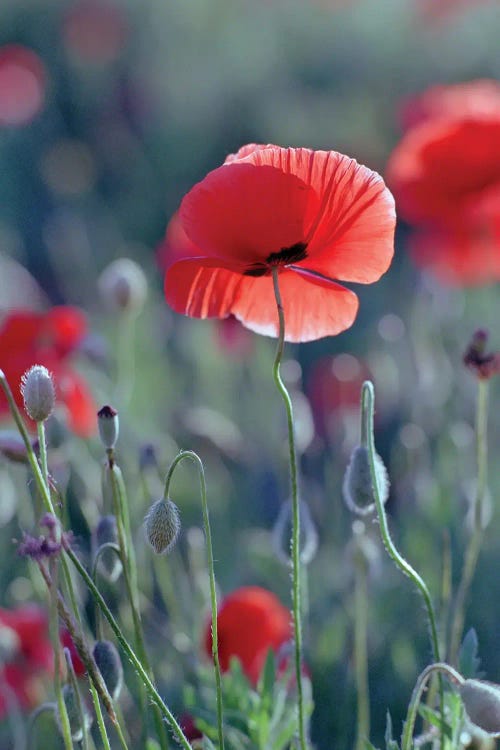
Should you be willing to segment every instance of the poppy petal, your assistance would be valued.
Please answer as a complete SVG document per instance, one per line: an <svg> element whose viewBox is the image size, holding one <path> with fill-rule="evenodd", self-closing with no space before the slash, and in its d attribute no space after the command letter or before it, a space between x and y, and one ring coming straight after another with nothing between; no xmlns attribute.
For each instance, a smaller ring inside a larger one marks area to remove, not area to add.
<svg viewBox="0 0 500 750"><path fill-rule="evenodd" d="M57 373L56 383L58 388L58 396L67 409L68 417L68 423L71 430L80 437L87 438L95 433L97 425L96 414L97 410L94 401L86 384L82 378L75 372L66 369L62 372Z"/></svg>
<svg viewBox="0 0 500 750"><path fill-rule="evenodd" d="M295 269L279 272L279 284L285 319L285 340L289 342L305 342L340 333L351 326L356 316L358 307L358 299L355 293L329 280L315 276L294 266ZM246 277L231 308L231 312L247 327L259 334L278 337L278 317L273 285L272 276Z"/></svg>
<svg viewBox="0 0 500 750"><path fill-rule="evenodd" d="M245 266L258 261L263 261L271 254L292 246L302 241L304 236L304 219L309 202L317 206L318 199L301 178L271 166L255 166L246 159L226 164L211 172L186 195L181 204L180 215L183 226L188 236L200 249L202 254L239 262ZM267 153L272 150L264 149L251 155Z"/></svg>
<svg viewBox="0 0 500 750"><path fill-rule="evenodd" d="M178 261L170 266L165 277L165 295L169 304L176 312L193 317L202 318L214 317L221 318L227 317L231 312L231 308L237 288L244 277L239 273L214 265L221 262L206 258L192 258Z"/></svg>

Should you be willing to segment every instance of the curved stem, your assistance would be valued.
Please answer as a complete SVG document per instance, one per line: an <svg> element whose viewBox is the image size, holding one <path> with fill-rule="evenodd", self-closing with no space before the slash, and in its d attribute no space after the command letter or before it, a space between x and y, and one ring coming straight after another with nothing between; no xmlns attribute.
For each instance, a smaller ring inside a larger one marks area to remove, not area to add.
<svg viewBox="0 0 500 750"><path fill-rule="evenodd" d="M132 615L135 639L135 645L140 659L152 682L154 682L154 675L150 663L145 644L139 601L139 595L136 564L132 541L125 485L121 471L115 462L111 450L108 454L108 463L105 467L105 472L109 472L114 513L117 520L118 543L123 569L123 575ZM153 718L161 750L168 750L168 740L163 722L157 706L153 704ZM140 700L141 710L144 716L147 710L147 702L143 685L140 685ZM146 742L146 726L143 722L143 741Z"/></svg>
<svg viewBox="0 0 500 750"><path fill-rule="evenodd" d="M221 673L218 652L217 609L216 590L212 543L204 468L201 459L194 451L186 450L179 453L172 463L166 476L163 500L168 499L171 481L175 470L182 460L187 459L194 461L198 468L205 537L206 541L207 563L209 571L212 627L212 655L214 667L216 686L217 715L219 750L224 750L223 717Z"/></svg>
<svg viewBox="0 0 500 750"><path fill-rule="evenodd" d="M97 569L100 558L103 553L108 550L112 550L118 557L122 566L123 564L120 549L116 543L112 542L106 542L100 546L97 550L93 560L91 572L92 579L96 584L97 576ZM98 640L103 640L102 626L99 607L95 606L96 634Z"/></svg>
<svg viewBox="0 0 500 750"><path fill-rule="evenodd" d="M285 407L287 417L292 508L291 558L292 562L292 610L294 637L295 675L297 688L298 720L299 740L301 750L306 750L308 745L306 736L305 713L302 678L302 640L300 566L300 513L298 491L297 464L294 431L293 412L292 402L287 389L281 377L280 367L284 349L285 331L285 320L278 279L279 273L278 268L272 268L273 287L277 306L279 325L279 330L277 347L273 367L273 376L276 386L282 397Z"/></svg>
<svg viewBox="0 0 500 750"><path fill-rule="evenodd" d="M465 618L465 605L478 560L484 535L483 518L484 501L487 489L487 428L488 406L488 389L489 381L485 379L479 379L478 386L476 416L476 443L477 481L474 511L474 524L473 531L467 546L461 577L457 591L450 640L450 662L456 663L463 631Z"/></svg>
<svg viewBox="0 0 500 750"><path fill-rule="evenodd" d="M404 725L401 744L401 750L412 750L412 743L414 728L422 696L429 678L435 672L447 674L455 683L462 684L464 681L463 677L454 669L446 663L438 662L426 667L420 675L418 679L412 694L409 706L406 720Z"/></svg>
<svg viewBox="0 0 500 750"><path fill-rule="evenodd" d="M410 578L423 596L429 623L434 662L440 662L440 650L435 615L431 597L427 585L422 578L397 550L390 535L385 509L378 486L375 458L375 450L373 429L374 407L374 387L370 381L364 381L362 388L362 397L361 402L363 429L364 435L367 439L367 444L374 497L382 540L388 554L399 569ZM439 681L440 705L441 720L444 720L444 692L441 675ZM443 747L444 735L441 731L441 746Z"/></svg>
<svg viewBox="0 0 500 750"><path fill-rule="evenodd" d="M366 560L361 557L361 552L358 547L355 562L355 616L354 651L357 699L357 721L355 750L364 750L370 734L370 720L369 695L367 642L368 622L368 602L367 569ZM357 539L358 546L361 540Z"/></svg>
<svg viewBox="0 0 500 750"><path fill-rule="evenodd" d="M102 596L87 571L71 548L67 547L65 551L85 583L98 606L108 622L122 648L143 682L150 699L160 710L170 727L176 739L185 750L193 750L177 721L159 694L134 651L126 639Z"/></svg>
<svg viewBox="0 0 500 750"><path fill-rule="evenodd" d="M47 702L37 707L30 715L28 719L27 732L26 750L30 750L32 745L33 730L37 721L40 716L44 713L50 712L55 719L56 704L51 702Z"/></svg>

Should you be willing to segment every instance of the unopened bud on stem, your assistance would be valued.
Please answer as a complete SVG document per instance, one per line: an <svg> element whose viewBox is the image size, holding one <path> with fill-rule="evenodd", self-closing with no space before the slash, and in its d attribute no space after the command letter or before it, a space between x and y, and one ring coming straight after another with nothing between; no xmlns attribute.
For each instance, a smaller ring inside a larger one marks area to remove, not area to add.
<svg viewBox="0 0 500 750"><path fill-rule="evenodd" d="M144 522L146 537L150 545L157 554L168 553L174 546L180 530L180 518L177 506L169 498L163 498L152 505L147 514Z"/></svg>
<svg viewBox="0 0 500 750"><path fill-rule="evenodd" d="M30 418L36 422L43 422L49 417L53 410L55 403L55 387L52 377L47 368L41 365L35 365L23 374L21 384L21 392L23 397L25 410Z"/></svg>

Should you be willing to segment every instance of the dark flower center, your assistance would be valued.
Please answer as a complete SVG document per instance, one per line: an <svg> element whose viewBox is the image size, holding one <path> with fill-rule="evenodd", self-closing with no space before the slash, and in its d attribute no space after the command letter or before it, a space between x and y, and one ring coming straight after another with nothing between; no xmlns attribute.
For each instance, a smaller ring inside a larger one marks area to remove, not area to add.
<svg viewBox="0 0 500 750"><path fill-rule="evenodd" d="M287 266L299 262L307 257L306 247L307 249L307 243L299 242L289 247L281 248L278 252L270 253L265 261L252 264L244 273L244 275L256 277L264 276L270 274L273 267L280 266Z"/></svg>

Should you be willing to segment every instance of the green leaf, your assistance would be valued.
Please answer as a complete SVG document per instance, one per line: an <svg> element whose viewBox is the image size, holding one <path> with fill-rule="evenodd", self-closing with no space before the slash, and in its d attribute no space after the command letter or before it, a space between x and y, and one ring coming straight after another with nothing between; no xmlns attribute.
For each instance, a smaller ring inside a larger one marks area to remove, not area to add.
<svg viewBox="0 0 500 750"><path fill-rule="evenodd" d="M272 649L269 649L265 663L258 682L258 691L261 697L261 705L266 707L266 712L272 704L273 700L273 691L276 679L275 657Z"/></svg>
<svg viewBox="0 0 500 750"><path fill-rule="evenodd" d="M215 746L209 738L205 736L203 736L202 743L202 750L216 750Z"/></svg>
<svg viewBox="0 0 500 750"><path fill-rule="evenodd" d="M425 722L434 726L441 732L442 731L447 739L451 739L452 735L452 730L450 726L446 721L442 721L441 716L434 710L424 704L420 704L418 712Z"/></svg>
<svg viewBox="0 0 500 750"><path fill-rule="evenodd" d="M398 744L393 738L393 733L392 720L389 711L387 711L386 718L385 742L386 746L386 750L399 750Z"/></svg>
<svg viewBox="0 0 500 750"><path fill-rule="evenodd" d="M480 677L480 673L479 669L480 665L480 659L478 655L478 640L476 632L474 628L470 628L464 638L460 650L458 658L458 668L460 673L466 678Z"/></svg>

